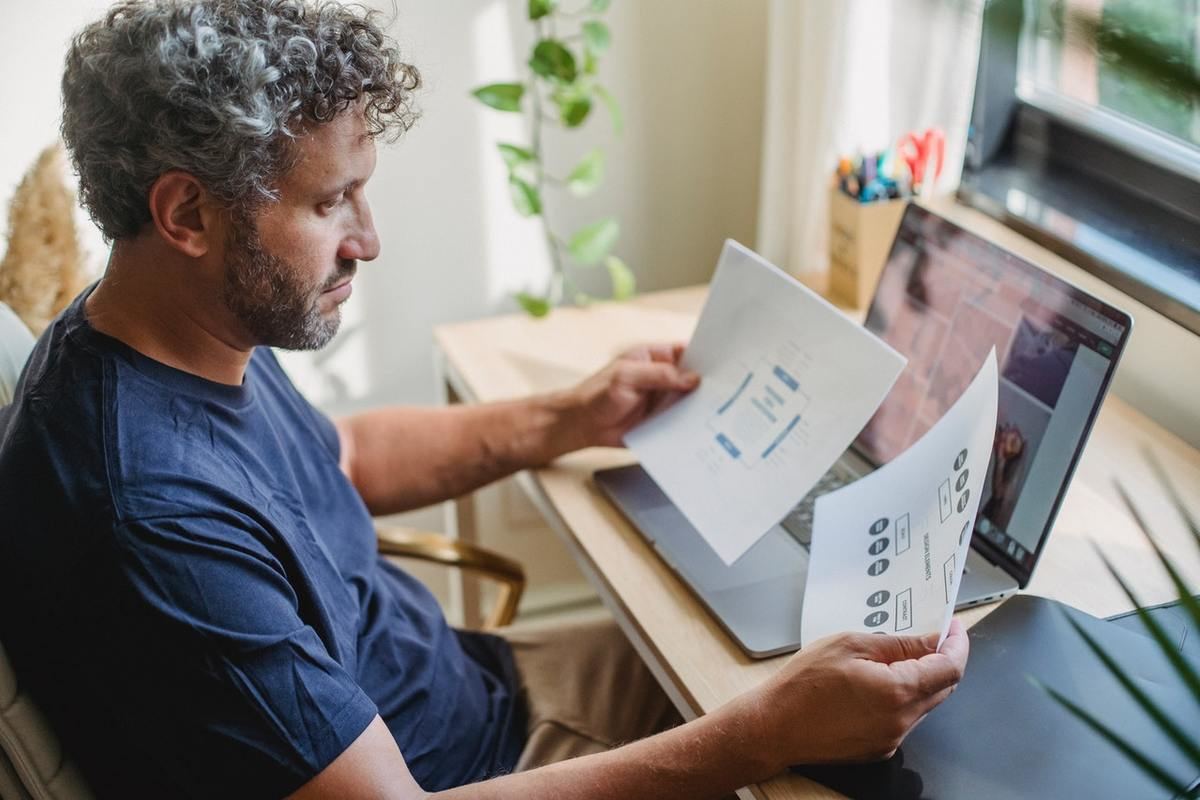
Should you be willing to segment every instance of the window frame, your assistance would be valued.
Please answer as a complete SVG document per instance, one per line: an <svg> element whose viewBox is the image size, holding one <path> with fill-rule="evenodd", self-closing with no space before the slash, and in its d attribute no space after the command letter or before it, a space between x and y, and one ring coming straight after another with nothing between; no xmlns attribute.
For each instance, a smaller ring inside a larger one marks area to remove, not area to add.
<svg viewBox="0 0 1200 800"><path fill-rule="evenodd" d="M1019 45L1025 22L1023 0L993 0L985 7L976 91L958 199L995 218L1200 336L1200 179L1175 159L1150 157L1102 128L1090 127L1080 118L1021 98L1018 91Z"/></svg>

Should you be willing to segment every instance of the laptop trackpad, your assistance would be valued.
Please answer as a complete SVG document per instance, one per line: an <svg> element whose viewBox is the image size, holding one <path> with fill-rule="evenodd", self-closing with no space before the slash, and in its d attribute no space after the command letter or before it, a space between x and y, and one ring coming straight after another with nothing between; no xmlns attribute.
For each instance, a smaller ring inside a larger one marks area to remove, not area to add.
<svg viewBox="0 0 1200 800"><path fill-rule="evenodd" d="M801 641L800 628L806 576L785 575L712 593L707 601L721 619L722 623L748 651L758 657L798 649Z"/></svg>
<svg viewBox="0 0 1200 800"><path fill-rule="evenodd" d="M637 512L643 530L654 530L654 545L672 566L691 581L700 592L716 591L784 576L794 577L798 575L801 583L807 571L808 553L779 527L774 528L732 565L727 566L674 505L667 505Z"/></svg>

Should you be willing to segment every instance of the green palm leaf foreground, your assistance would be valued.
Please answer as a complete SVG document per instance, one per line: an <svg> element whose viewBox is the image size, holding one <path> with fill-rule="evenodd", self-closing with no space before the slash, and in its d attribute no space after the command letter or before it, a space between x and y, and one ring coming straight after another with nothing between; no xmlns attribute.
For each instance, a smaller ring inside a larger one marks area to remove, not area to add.
<svg viewBox="0 0 1200 800"><path fill-rule="evenodd" d="M1194 775L1200 772L1200 740L1188 733L1176 720L1172 713L1156 704L1098 642L1068 615L1067 620L1124 690L1189 761ZM1067 710L1113 746L1151 778L1177 797L1200 798L1200 783L1192 784L1162 767L1155 757L1124 737L1094 714L1065 697L1053 688L1031 679ZM1134 606L1139 618L1174 669L1182 685L1186 686L1195 704L1194 708L1172 709L1173 713L1200 714L1200 673L1195 665L1185 657L1160 624L1143 606L1120 572L1101 551L1105 566ZM1180 604L1194 624L1200 630L1200 601L1188 587L1174 563L1163 552L1124 487L1119 482L1115 484L1118 495L1170 578L1177 592ZM1181 517L1200 553L1200 526L1185 505L1156 459L1147 451L1146 456L1168 497L1170 504Z"/></svg>

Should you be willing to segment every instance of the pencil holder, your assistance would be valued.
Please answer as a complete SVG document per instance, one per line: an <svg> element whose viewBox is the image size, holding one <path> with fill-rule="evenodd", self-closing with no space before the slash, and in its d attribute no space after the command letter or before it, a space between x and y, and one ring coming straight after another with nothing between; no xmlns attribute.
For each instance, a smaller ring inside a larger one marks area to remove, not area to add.
<svg viewBox="0 0 1200 800"><path fill-rule="evenodd" d="M835 299L854 308L864 308L869 304L907 203L907 199L883 200L863 203L847 195L835 186L830 189L830 292Z"/></svg>

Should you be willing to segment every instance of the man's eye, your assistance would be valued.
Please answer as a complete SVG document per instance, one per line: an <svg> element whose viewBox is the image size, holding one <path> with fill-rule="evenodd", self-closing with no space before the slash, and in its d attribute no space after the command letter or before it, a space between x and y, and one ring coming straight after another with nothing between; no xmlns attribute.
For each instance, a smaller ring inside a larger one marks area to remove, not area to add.
<svg viewBox="0 0 1200 800"><path fill-rule="evenodd" d="M344 193L324 201L319 204L319 208L324 211L329 211L341 204L345 197Z"/></svg>

